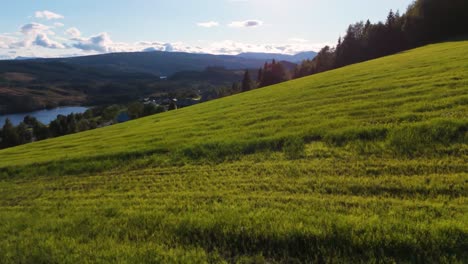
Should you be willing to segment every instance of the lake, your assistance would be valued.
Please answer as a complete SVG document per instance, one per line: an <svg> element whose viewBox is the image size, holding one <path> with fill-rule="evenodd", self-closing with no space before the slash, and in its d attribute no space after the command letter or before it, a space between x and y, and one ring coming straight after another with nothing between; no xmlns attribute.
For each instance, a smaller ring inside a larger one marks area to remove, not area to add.
<svg viewBox="0 0 468 264"><path fill-rule="evenodd" d="M9 118L12 123L16 126L22 122L25 116L29 115L35 118L42 123L47 125L57 117L57 115L68 115L72 113L84 113L88 109L87 107L71 106L65 107L60 107L52 109L48 109L42 110L26 113L3 115L0 116L0 128L4 125L6 118Z"/></svg>

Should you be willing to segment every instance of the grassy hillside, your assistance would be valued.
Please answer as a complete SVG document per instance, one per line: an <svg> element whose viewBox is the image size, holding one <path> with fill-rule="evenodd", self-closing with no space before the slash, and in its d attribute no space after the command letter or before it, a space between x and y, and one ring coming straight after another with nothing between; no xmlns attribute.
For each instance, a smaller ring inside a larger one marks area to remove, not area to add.
<svg viewBox="0 0 468 264"><path fill-rule="evenodd" d="M114 126L0 151L0 259L7 263L76 262L120 262L125 263L158 262L234 262L245 263L280 262L415 262L464 263L468 258L468 162L468 42L454 42L434 45L206 103Z"/></svg>

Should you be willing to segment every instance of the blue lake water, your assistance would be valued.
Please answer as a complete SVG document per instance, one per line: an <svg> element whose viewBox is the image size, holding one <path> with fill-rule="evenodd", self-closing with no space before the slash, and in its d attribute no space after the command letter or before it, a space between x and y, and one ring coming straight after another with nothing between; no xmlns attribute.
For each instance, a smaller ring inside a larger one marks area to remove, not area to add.
<svg viewBox="0 0 468 264"><path fill-rule="evenodd" d="M57 115L68 115L72 113L83 113L89 108L85 107L73 106L67 107L58 107L58 108L42 110L26 113L3 115L0 116L0 127L2 127L5 122L6 118L9 118L10 120L15 126L22 122L25 116L29 115L35 118L42 123L48 125L52 121L57 118Z"/></svg>

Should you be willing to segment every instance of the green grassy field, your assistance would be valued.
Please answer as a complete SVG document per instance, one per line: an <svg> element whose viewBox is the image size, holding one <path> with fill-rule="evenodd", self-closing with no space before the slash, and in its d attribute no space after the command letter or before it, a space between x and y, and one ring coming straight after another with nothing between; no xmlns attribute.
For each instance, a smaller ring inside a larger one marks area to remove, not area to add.
<svg viewBox="0 0 468 264"><path fill-rule="evenodd" d="M113 126L0 151L0 258L3 263L252 263L350 262L401 263L407 262L431 263L467 263L468 257L468 41L434 45L198 105Z"/></svg>

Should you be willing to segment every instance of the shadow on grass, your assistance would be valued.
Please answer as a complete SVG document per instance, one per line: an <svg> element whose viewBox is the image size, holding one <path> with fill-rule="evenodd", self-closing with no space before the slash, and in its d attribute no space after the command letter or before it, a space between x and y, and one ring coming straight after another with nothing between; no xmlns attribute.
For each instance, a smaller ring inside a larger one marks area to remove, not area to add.
<svg viewBox="0 0 468 264"><path fill-rule="evenodd" d="M0 168L0 178L43 176L77 175L95 173L115 169L139 169L147 167L170 166L178 166L186 164L202 164L219 163L237 160L246 155L269 151L274 152L283 151L287 160L299 159L305 157L305 143L322 140L332 147L354 146L362 150L356 155L362 155L385 152L396 157L402 157L411 158L423 156L450 155L447 151L448 146L459 143L464 144L468 143L468 121L438 120L428 122L414 123L391 128L382 126L356 127L348 127L323 133L311 132L305 135L292 135L267 138L257 138L247 141L232 141L197 143L172 150L166 149L154 149L141 151L120 153L114 155L98 156L86 158L53 161L53 162Z"/></svg>

